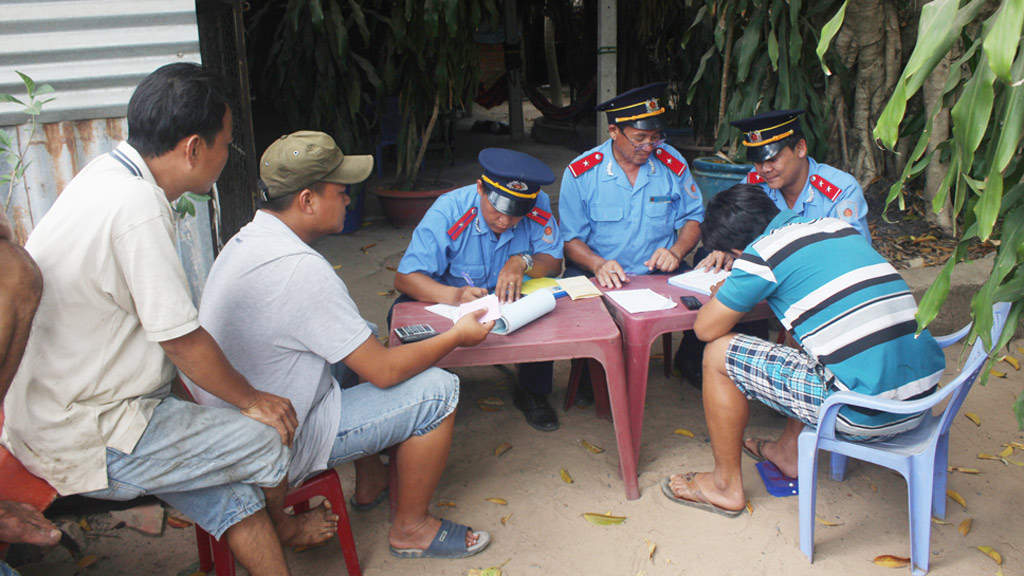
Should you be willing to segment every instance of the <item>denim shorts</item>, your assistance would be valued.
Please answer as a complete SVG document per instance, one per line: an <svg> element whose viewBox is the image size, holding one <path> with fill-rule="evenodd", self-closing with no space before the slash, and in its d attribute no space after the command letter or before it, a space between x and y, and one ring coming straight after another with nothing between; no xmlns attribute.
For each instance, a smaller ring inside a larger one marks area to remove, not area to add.
<svg viewBox="0 0 1024 576"><path fill-rule="evenodd" d="M291 454L275 429L241 414L237 410L201 406L169 396L157 406L144 433L130 454L107 447L107 472L109 484L107 488L83 494L94 499L128 500L147 494L154 495L187 515L218 540L229 527L263 508L264 498L261 487L274 487L285 478Z"/></svg>
<svg viewBox="0 0 1024 576"><path fill-rule="evenodd" d="M830 392L830 386L835 377L828 369L802 351L747 335L737 334L729 343L726 355L726 368L728 376L748 399L755 399L782 413L800 420L806 424L816 427L819 408Z"/></svg>
<svg viewBox="0 0 1024 576"><path fill-rule="evenodd" d="M328 468L375 453L412 437L423 435L433 430L456 409L459 396L459 380L457 376L438 368L431 368L397 385L384 389L365 383L342 390L341 409L338 432L329 459Z"/></svg>

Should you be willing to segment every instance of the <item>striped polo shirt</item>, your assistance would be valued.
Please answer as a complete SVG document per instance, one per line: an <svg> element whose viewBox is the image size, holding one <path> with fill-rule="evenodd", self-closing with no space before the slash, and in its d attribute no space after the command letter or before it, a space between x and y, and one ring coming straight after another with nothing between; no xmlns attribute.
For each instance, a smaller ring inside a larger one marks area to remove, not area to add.
<svg viewBox="0 0 1024 576"><path fill-rule="evenodd" d="M927 330L915 338L917 305L906 283L894 268L849 224L833 218L809 219L788 210L780 212L734 263L732 272L715 297L723 304L734 311L748 311L761 300L766 300L777 317L808 354L830 370L837 378L831 388L904 401L930 394L944 373L945 363L943 352ZM916 426L919 416L909 417L847 407L840 411L839 431L854 434L874 434L895 432Z"/></svg>

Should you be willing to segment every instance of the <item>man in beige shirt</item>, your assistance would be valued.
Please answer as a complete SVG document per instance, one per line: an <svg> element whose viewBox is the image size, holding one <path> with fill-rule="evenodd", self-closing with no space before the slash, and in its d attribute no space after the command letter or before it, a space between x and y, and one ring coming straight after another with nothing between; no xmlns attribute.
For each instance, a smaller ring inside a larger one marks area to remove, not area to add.
<svg viewBox="0 0 1024 576"><path fill-rule="evenodd" d="M278 487L284 480L297 418L288 400L254 389L228 362L218 345L199 324L176 248L171 204L187 191L203 193L211 188L226 164L232 132L232 113L220 79L197 65L181 63L162 67L142 81L128 104L128 140L89 164L73 179L30 235L26 248L39 267L46 284L23 360L5 402L6 421L0 440L30 471L48 481L61 494L125 500L152 493L181 510L216 537L224 535L236 557L251 574L287 574L279 535L265 510L262 487ZM168 395L177 370L242 411L203 408ZM298 527L278 527L284 534Z"/></svg>

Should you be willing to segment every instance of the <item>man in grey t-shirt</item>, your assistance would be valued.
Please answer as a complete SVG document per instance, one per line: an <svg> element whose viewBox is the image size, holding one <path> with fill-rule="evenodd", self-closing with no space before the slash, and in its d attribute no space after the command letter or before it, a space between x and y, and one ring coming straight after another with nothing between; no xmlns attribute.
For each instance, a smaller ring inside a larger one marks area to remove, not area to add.
<svg viewBox="0 0 1024 576"><path fill-rule="evenodd" d="M450 446L458 395L458 377L431 366L457 346L471 346L483 341L494 322L480 323L478 314L461 320L450 330L427 340L394 348L384 348L372 334L330 263L308 245L316 239L340 231L345 221L348 185L363 181L372 170L372 156L345 156L326 133L302 131L279 138L261 157L261 208L252 221L230 240L217 259L206 283L199 320L222 346L226 355L256 388L289 397L299 418L289 476L293 483L345 461L356 461L359 480L380 492L387 486L387 473L374 454L397 443L398 508L389 532L390 551L400 557L458 558L478 553L490 543L489 534L430 516L427 508L443 471ZM331 366L343 362L367 383L343 390L332 376ZM322 539L330 538L336 517L322 509ZM283 493L278 507L268 493L268 511L283 515ZM196 390L198 402L217 405L220 400Z"/></svg>

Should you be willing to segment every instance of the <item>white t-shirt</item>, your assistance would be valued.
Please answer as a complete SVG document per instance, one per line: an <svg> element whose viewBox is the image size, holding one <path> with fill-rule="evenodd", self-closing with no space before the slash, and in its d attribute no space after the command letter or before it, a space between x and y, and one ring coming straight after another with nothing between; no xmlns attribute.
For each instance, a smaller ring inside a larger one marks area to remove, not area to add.
<svg viewBox="0 0 1024 576"><path fill-rule="evenodd" d="M200 312L200 322L218 342L230 362L255 388L291 399L299 420L289 473L290 482L297 483L313 472L325 469L337 431L341 410L341 394L330 373L330 365L342 360L367 340L371 333L342 281L327 260L301 240L289 227L271 213L259 210L252 221L229 241L214 263L205 286ZM186 381L189 390L200 404L227 407L232 406Z"/></svg>
<svg viewBox="0 0 1024 576"><path fill-rule="evenodd" d="M41 269L45 287L24 357L4 404L6 420L1 441L31 472L47 480L61 494L66 495L107 488L106 446L130 453L148 425L154 407L168 394L175 369L158 343L188 334L200 327L182 266L178 257L170 204L140 155L124 141L115 150L92 161L69 184L30 235L26 248Z"/></svg>

